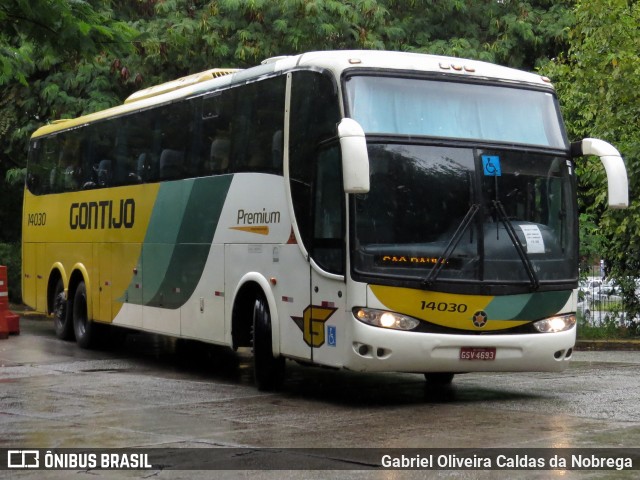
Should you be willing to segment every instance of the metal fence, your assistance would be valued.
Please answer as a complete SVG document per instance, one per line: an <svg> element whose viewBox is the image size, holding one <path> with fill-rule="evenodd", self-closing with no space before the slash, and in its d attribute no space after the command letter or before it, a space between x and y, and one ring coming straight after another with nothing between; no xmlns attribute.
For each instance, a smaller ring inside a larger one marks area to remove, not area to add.
<svg viewBox="0 0 640 480"><path fill-rule="evenodd" d="M578 313L585 324L595 327L618 327L629 330L632 335L639 334L640 319L632 316L625 309L621 290L615 283L601 276L598 268L594 268L587 277L582 279L579 284Z"/></svg>

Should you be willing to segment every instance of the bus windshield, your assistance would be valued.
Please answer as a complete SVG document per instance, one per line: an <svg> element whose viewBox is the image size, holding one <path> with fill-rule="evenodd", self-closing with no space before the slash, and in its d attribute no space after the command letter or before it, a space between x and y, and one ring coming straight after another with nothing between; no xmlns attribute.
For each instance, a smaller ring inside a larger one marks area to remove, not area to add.
<svg viewBox="0 0 640 480"><path fill-rule="evenodd" d="M567 150L567 143L554 96L549 92L491 85L410 78L363 76L351 76L346 81L350 115L362 125L367 134L381 134L423 136L531 145Z"/></svg>
<svg viewBox="0 0 640 480"><path fill-rule="evenodd" d="M521 289L556 288L575 283L577 278L577 245L574 172L554 95L550 92L492 85L412 78L363 76L348 77L347 86L350 115L360 123L367 134L370 165L370 192L353 198L353 271L356 275L395 282L418 281L430 289L436 284L474 283L484 288L510 288Z"/></svg>
<svg viewBox="0 0 640 480"><path fill-rule="evenodd" d="M358 274L419 280L423 282L447 281L516 284L537 288L539 284L576 282L577 260L573 170L568 158L552 155L514 152L510 150L399 144L369 144L371 171L370 193L354 195L354 229L355 233L354 270Z"/></svg>

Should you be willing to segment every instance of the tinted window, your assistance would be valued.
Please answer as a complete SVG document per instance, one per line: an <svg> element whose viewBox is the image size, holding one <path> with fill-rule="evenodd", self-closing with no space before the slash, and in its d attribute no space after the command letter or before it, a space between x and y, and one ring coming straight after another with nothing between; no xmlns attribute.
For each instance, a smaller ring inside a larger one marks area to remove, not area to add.
<svg viewBox="0 0 640 480"><path fill-rule="evenodd" d="M225 173L231 171L230 155L231 129L235 95L236 89L213 93L199 99L200 105L201 128L197 140L196 170L202 175Z"/></svg>
<svg viewBox="0 0 640 480"><path fill-rule="evenodd" d="M154 108L93 123L89 125L35 140L31 145L27 186L33 193L52 193L186 178L231 172L252 171L282 173L285 75L190 99L158 106Z"/></svg>
<svg viewBox="0 0 640 480"><path fill-rule="evenodd" d="M282 148L283 142L284 108L286 77L282 76L245 85L238 90L236 98L235 112L231 128L233 168L236 171L264 171L278 173L282 173Z"/></svg>
<svg viewBox="0 0 640 480"><path fill-rule="evenodd" d="M328 148L326 141L336 136L336 125L340 120L339 104L335 85L330 77L316 72L302 71L293 73L291 100L291 114L289 138L289 162L290 184L293 205L300 234L308 250L313 253L316 238L332 239L342 234L342 201L343 193L340 180L329 171L340 169L339 151ZM322 261L316 258L322 266L332 271L341 269L340 255L335 252L335 245L324 242L321 253L317 250L318 255L322 257ZM334 210L322 212L323 207L329 208L328 200L331 195L337 196L332 199ZM335 186L337 181L340 186L336 192Z"/></svg>

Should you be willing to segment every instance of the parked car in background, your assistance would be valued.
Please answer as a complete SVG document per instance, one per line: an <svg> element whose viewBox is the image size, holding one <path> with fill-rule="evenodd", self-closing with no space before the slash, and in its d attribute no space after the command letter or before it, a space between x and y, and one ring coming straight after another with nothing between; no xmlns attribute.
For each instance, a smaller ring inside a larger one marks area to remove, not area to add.
<svg viewBox="0 0 640 480"><path fill-rule="evenodd" d="M613 282L595 277L589 277L579 283L579 298L586 301L599 303L604 302L620 302L622 299L620 290Z"/></svg>
<svg viewBox="0 0 640 480"><path fill-rule="evenodd" d="M577 303L577 312L582 315L586 323L592 326L602 326L613 320L619 326L626 326L630 321L626 312L606 309L602 307L602 303L597 304L583 300Z"/></svg>
<svg viewBox="0 0 640 480"><path fill-rule="evenodd" d="M587 325L596 327L608 325L613 321L615 326L625 328L633 335L640 335L640 316L629 312L623 303L622 287L614 280L595 275L585 277L579 282L577 311ZM635 286L635 296L640 299L640 278L635 279L629 278Z"/></svg>

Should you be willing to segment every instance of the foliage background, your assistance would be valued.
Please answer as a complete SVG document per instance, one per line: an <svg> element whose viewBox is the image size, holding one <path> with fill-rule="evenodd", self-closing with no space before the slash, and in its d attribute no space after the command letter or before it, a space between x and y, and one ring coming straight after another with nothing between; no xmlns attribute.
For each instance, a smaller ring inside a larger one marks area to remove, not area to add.
<svg viewBox="0 0 640 480"><path fill-rule="evenodd" d="M617 147L625 160L629 181L630 208L619 211L606 209L606 179L600 161L592 157L578 164L577 170L580 188L579 203L583 225L592 225L590 230L582 229L582 251L605 259L608 274L621 286L625 300L624 310L632 316L640 315L640 296L635 292L640 291L636 280L640 278L640 205L636 200L640 191L640 131L639 127L640 109L640 3L636 1L613 0L579 1L574 11L575 25L570 29L568 37L570 48L545 67L545 73L552 77L563 105L563 112L570 137L576 139L592 137L605 139Z"/></svg>
<svg viewBox="0 0 640 480"><path fill-rule="evenodd" d="M586 264L604 256L611 272L623 279L640 278L640 211L637 202L640 144L637 120L640 116L639 8L638 1L610 0L143 0L3 0L0 8L0 180L0 236L0 243L13 245L3 251L19 253L21 189L29 136L37 127L57 119L77 116L121 103L132 91L212 67L249 67L268 57L324 49L383 49L422 52L473 58L528 70L537 70L551 77L558 90L570 138L600 137L616 145L624 155L630 175L631 209L621 213L605 209L606 185L598 160L588 158L579 165L582 253ZM631 284L627 284L629 306L640 309Z"/></svg>

